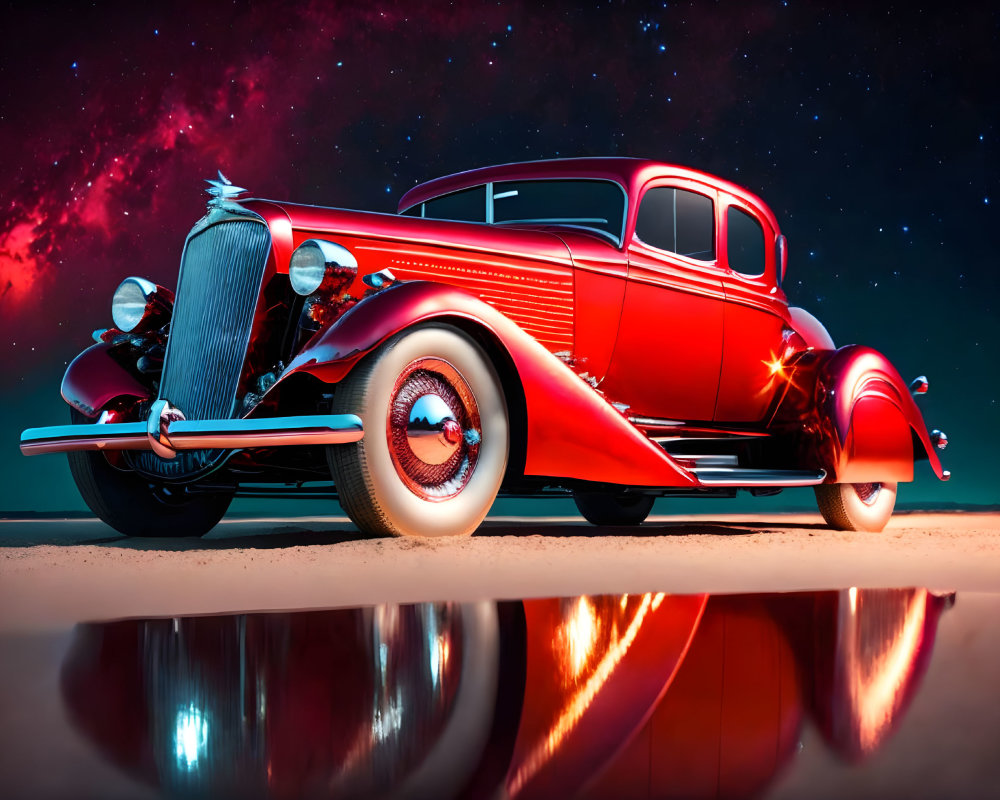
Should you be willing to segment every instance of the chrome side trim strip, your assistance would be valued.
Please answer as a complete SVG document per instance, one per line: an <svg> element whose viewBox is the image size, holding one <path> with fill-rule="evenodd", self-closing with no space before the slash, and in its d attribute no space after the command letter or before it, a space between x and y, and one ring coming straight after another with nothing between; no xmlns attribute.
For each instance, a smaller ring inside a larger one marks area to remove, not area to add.
<svg viewBox="0 0 1000 800"><path fill-rule="evenodd" d="M774 470L708 467L691 469L701 485L717 487L767 486L782 487L811 486L821 484L826 477L826 470Z"/></svg>
<svg viewBox="0 0 1000 800"><path fill-rule="evenodd" d="M175 451L207 448L234 449L281 446L334 444L355 442L363 438L363 426L360 418L352 414L294 416L257 419L191 420L169 421L160 431L159 444ZM20 448L24 456L78 450L151 450L150 439L145 421L124 423L66 425L27 429L21 433Z"/></svg>
<svg viewBox="0 0 1000 800"><path fill-rule="evenodd" d="M693 462L692 467L699 469L714 467L736 467L738 464L738 457L734 454L708 454L696 455L668 453L674 460L681 462Z"/></svg>
<svg viewBox="0 0 1000 800"><path fill-rule="evenodd" d="M676 420L646 417L640 416L629 416L628 421L634 425L648 427L681 427L685 425L685 422Z"/></svg>

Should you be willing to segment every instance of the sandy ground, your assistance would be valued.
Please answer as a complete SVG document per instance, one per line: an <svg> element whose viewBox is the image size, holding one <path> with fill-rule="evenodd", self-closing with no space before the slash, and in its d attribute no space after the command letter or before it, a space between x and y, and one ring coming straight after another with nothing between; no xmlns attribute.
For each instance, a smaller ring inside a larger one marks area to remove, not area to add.
<svg viewBox="0 0 1000 800"><path fill-rule="evenodd" d="M964 591L1000 592L1000 515L969 513L929 514L898 514L881 535L829 531L815 514L653 517L640 528L596 530L578 518L490 518L473 537L458 539L391 539L362 537L345 518L228 519L204 539L125 539L95 520L0 521L0 632L62 628L77 621L140 616L167 616L259 610L337 607L381 603L659 591L674 593L784 591L830 588L916 586Z"/></svg>

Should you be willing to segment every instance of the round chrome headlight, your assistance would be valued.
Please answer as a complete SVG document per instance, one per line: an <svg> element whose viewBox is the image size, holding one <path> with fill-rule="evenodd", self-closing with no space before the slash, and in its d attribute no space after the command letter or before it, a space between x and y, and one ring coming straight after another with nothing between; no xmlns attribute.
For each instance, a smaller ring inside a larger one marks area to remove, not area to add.
<svg viewBox="0 0 1000 800"><path fill-rule="evenodd" d="M132 331L142 320L146 313L150 296L156 292L157 285L143 278L137 277L128 277L120 284L113 295L112 304L112 316L115 327L126 333Z"/></svg>
<svg viewBox="0 0 1000 800"><path fill-rule="evenodd" d="M332 242L316 239L311 239L302 243L293 253L290 260L289 277L293 289L298 295L307 296L313 294L321 285L329 272L350 272L353 276L357 270L357 262L352 253L342 246Z"/></svg>

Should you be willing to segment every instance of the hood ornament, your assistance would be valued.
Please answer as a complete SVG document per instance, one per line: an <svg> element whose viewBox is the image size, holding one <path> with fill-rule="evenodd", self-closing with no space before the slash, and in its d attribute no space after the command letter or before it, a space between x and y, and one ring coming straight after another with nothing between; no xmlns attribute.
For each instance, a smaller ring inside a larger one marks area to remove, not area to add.
<svg viewBox="0 0 1000 800"><path fill-rule="evenodd" d="M230 210L242 210L237 204L229 202L248 190L241 187L235 186L219 170L218 174L218 180L206 180L210 187L204 191L212 197L207 204L209 210L216 208Z"/></svg>

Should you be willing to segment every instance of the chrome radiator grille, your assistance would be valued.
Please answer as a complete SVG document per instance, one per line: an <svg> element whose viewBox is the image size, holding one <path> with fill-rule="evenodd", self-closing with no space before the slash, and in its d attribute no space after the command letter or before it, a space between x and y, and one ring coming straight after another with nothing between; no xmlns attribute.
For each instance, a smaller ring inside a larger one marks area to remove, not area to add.
<svg viewBox="0 0 1000 800"><path fill-rule="evenodd" d="M181 410L187 419L221 419L233 417L237 407L237 390L250 336L254 311L270 242L267 226L257 222L233 221L214 225L188 240L182 263L159 395Z"/></svg>
<svg viewBox="0 0 1000 800"><path fill-rule="evenodd" d="M182 412L188 420L232 418L238 410L238 386L251 333L253 318L270 244L269 231L263 223L240 220L213 225L189 239L182 260L159 394ZM222 451L194 450L180 452L174 459L164 460L149 451L138 451L132 458L133 465L142 472L170 479L179 479L198 472L215 462Z"/></svg>

